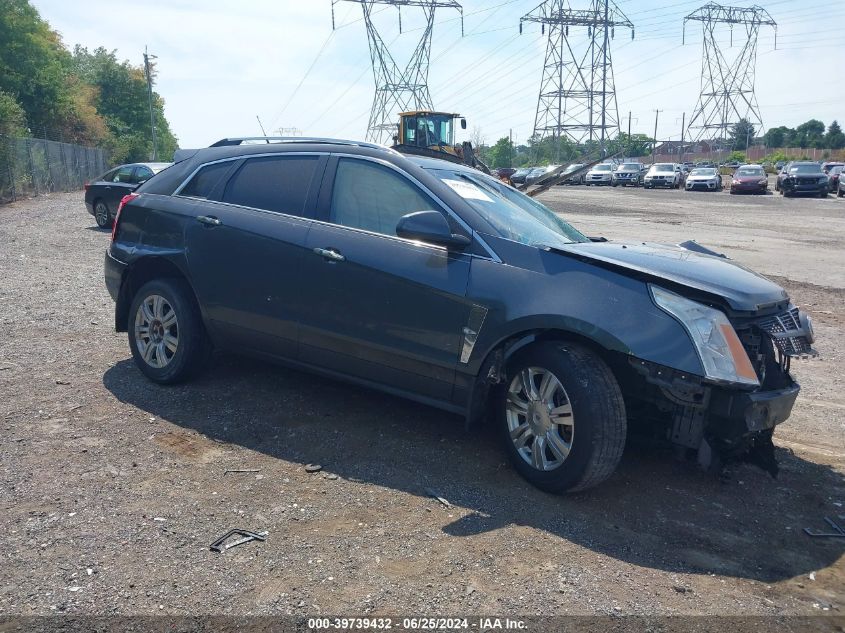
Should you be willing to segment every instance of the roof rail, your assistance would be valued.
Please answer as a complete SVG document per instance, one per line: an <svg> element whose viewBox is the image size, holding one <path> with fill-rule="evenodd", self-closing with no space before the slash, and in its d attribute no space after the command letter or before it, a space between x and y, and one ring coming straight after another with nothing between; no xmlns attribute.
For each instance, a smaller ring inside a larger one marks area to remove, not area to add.
<svg viewBox="0 0 845 633"><path fill-rule="evenodd" d="M218 141L208 147L214 147L235 146L239 145L265 142L269 144L288 143L323 144L327 144L342 145L364 147L373 149L390 150L385 146L366 142L316 137L285 137L257 136L255 137L239 137L225 138Z"/></svg>

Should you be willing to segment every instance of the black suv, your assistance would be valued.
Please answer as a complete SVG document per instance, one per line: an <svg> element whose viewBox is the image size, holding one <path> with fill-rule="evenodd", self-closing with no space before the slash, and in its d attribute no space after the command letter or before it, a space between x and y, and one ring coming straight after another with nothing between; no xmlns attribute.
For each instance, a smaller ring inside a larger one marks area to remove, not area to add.
<svg viewBox="0 0 845 633"><path fill-rule="evenodd" d="M431 158L410 158L383 147L344 141L301 139L252 144L226 138L209 148L195 151L123 199L105 260L105 281L116 304L115 329L127 332L132 355L143 373L158 384L181 381L204 367L211 346L262 357L373 387L463 415L468 423L486 416L495 423L515 468L536 486L556 492L592 487L611 475L622 454L629 424L659 432L707 466L744 454L773 470L772 429L788 417L800 388L788 373L790 358L813 353L811 324L776 284L692 242L674 246L589 239L543 205L478 170Z"/></svg>

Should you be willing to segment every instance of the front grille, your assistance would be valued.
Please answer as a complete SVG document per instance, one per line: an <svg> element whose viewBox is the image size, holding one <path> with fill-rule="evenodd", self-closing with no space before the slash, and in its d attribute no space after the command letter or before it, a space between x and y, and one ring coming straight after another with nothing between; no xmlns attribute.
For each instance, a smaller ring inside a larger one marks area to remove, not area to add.
<svg viewBox="0 0 845 633"><path fill-rule="evenodd" d="M813 353L810 343L807 339L800 321L798 308L793 308L778 315L764 318L756 323L758 328L769 335L779 350L787 356L801 356ZM795 336L784 336L794 332Z"/></svg>
<svg viewBox="0 0 845 633"><path fill-rule="evenodd" d="M798 178L796 182L800 185L813 185L818 183L818 179L812 178Z"/></svg>

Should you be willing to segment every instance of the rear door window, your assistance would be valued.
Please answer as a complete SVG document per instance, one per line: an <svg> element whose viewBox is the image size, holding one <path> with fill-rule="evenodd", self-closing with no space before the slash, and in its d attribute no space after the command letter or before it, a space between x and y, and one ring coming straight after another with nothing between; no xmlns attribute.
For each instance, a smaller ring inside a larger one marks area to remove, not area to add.
<svg viewBox="0 0 845 633"><path fill-rule="evenodd" d="M111 180L112 182L127 183L132 183L133 166L123 166L114 172Z"/></svg>
<svg viewBox="0 0 845 633"><path fill-rule="evenodd" d="M226 186L222 201L233 204L297 216L303 216L307 199L320 157L316 155L279 156L248 158Z"/></svg>
<svg viewBox="0 0 845 633"><path fill-rule="evenodd" d="M134 183L143 183L154 175L151 169L145 166L138 166L134 175L133 180Z"/></svg>

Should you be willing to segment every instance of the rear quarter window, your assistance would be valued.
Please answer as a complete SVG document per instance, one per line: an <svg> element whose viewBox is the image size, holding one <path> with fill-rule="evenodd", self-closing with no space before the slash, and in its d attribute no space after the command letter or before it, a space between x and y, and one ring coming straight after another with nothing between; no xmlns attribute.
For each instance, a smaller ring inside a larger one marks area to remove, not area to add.
<svg viewBox="0 0 845 633"><path fill-rule="evenodd" d="M225 176L233 164L232 160L219 163L215 163L202 167L179 193L179 195L184 196L207 199L215 188Z"/></svg>
<svg viewBox="0 0 845 633"><path fill-rule="evenodd" d="M243 165L227 184L223 197L224 202L291 215L300 216L304 213L306 201L320 156L277 156L247 159Z"/></svg>

